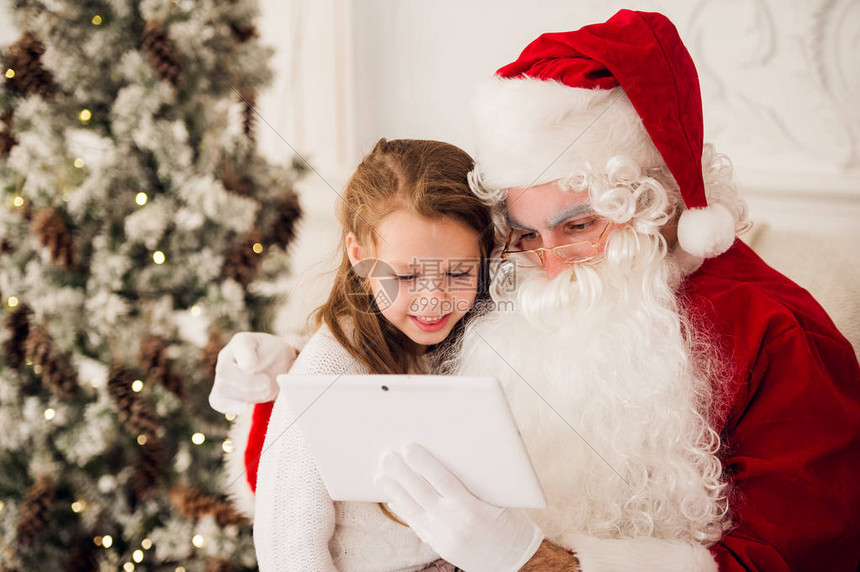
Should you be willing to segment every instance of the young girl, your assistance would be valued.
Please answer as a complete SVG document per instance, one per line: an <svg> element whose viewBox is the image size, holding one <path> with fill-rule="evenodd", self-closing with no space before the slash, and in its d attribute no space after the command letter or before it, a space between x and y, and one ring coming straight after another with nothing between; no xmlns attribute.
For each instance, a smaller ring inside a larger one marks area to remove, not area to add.
<svg viewBox="0 0 860 572"><path fill-rule="evenodd" d="M361 163L347 185L338 212L343 228L344 254L328 299L314 314L318 330L307 343L289 372L302 375L429 373L434 358L456 343L465 321L474 311L476 298L486 299L487 262L493 239L489 212L468 188L467 175L473 164L469 155L453 145L431 141L381 139ZM275 400L257 475L254 535L260 570L315 572L380 572L437 570L438 555L380 504L359 502L332 502L283 399Z"/></svg>

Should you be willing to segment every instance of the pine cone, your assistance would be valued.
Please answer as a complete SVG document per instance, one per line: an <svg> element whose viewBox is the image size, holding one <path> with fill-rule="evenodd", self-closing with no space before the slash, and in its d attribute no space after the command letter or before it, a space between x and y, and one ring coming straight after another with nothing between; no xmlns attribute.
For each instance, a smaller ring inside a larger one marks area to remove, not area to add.
<svg viewBox="0 0 860 572"><path fill-rule="evenodd" d="M44 384L50 387L56 396L62 399L70 399L75 396L79 388L77 373L68 355L58 352L53 339L44 326L36 324L30 326L29 334L25 343L25 352L27 359L31 360L34 365L41 368L41 378Z"/></svg>
<svg viewBox="0 0 860 572"><path fill-rule="evenodd" d="M30 320L32 312L26 304L20 304L17 308L8 315L5 322L5 326L9 333L7 340L4 343L4 353L9 364L13 368L17 370L22 370L25 364L26 354L26 349L25 345L30 332Z"/></svg>
<svg viewBox="0 0 860 572"><path fill-rule="evenodd" d="M148 56L150 63L156 71L161 79L170 83L177 89L181 86L183 68L180 56L177 49L166 33L161 23L157 21L150 21L145 25L141 41L141 47Z"/></svg>
<svg viewBox="0 0 860 572"><path fill-rule="evenodd" d="M75 250L73 236L60 213L53 209L46 209L36 213L32 226L32 231L37 234L41 245L49 251L53 262L61 265L67 272L75 269Z"/></svg>
<svg viewBox="0 0 860 572"><path fill-rule="evenodd" d="M108 391L116 404L125 428L132 436L145 435L148 443L157 441L160 424L157 414L131 388L132 374L119 364L113 364L109 371L107 386Z"/></svg>
<svg viewBox="0 0 860 572"><path fill-rule="evenodd" d="M166 355L166 343L155 336L150 335L142 337L140 345L138 357L140 365L147 378L156 380L179 397L185 397L182 380L173 370L172 363Z"/></svg>
<svg viewBox="0 0 860 572"><path fill-rule="evenodd" d="M226 190L240 196L252 196L254 189L252 179L246 175L241 175L231 171L222 174L221 180L223 185Z"/></svg>
<svg viewBox="0 0 860 572"><path fill-rule="evenodd" d="M244 287L247 287L255 278L259 268L261 256L253 251L254 244L262 242L262 238L260 232L255 230L248 233L241 238L236 246L233 247L226 256L222 273L227 278L231 278L235 280Z"/></svg>
<svg viewBox="0 0 860 572"><path fill-rule="evenodd" d="M279 246L285 248L292 242L295 237L297 224L302 215L302 210L296 194L291 192L285 198L277 207L275 220L271 226L271 236L267 239L270 244Z"/></svg>
<svg viewBox="0 0 860 572"><path fill-rule="evenodd" d="M133 468L133 472L129 482L132 491L137 499L142 500L150 496L162 480L167 470L167 453L161 441L157 439L147 440L145 445L140 446Z"/></svg>
<svg viewBox="0 0 860 572"><path fill-rule="evenodd" d="M13 124L13 113L11 109L7 109L0 114L0 159L5 159L9 154L11 150L19 141L14 137L12 130Z"/></svg>
<svg viewBox="0 0 860 572"><path fill-rule="evenodd" d="M230 23L230 30L239 43L244 43L259 36L258 31L255 25L251 24L244 25L236 22Z"/></svg>
<svg viewBox="0 0 860 572"><path fill-rule="evenodd" d="M24 501L21 506L20 513L16 526L16 537L18 545L24 548L29 548L43 533L49 523L54 505L55 491L53 482L50 477L43 475L38 477L35 482L28 490Z"/></svg>
<svg viewBox="0 0 860 572"><path fill-rule="evenodd" d="M71 551L68 563L66 568L66 572L98 572L99 568L99 552L95 544L92 539L96 534L84 535L76 541Z"/></svg>
<svg viewBox="0 0 860 572"><path fill-rule="evenodd" d="M218 355L221 350L225 345L221 337L220 332L217 328L212 328L206 345L203 350L201 357L201 364L204 370L207 379L211 379L215 378Z"/></svg>
<svg viewBox="0 0 860 572"><path fill-rule="evenodd" d="M234 572L236 569L232 563L228 561L212 558L211 557L206 559L207 572Z"/></svg>
<svg viewBox="0 0 860 572"><path fill-rule="evenodd" d="M170 490L169 495L171 502L182 515L188 518L197 520L207 515L212 515L218 525L222 527L230 525L244 526L251 524L246 517L237 511L226 497L209 495L199 490L178 484Z"/></svg>
<svg viewBox="0 0 860 572"><path fill-rule="evenodd" d="M257 97L256 92L249 90L244 90L240 96L240 102L244 105L243 112L243 131L248 140L252 142L256 141L256 135L255 131L257 118L256 107Z"/></svg>
<svg viewBox="0 0 860 572"><path fill-rule="evenodd" d="M41 57L45 50L44 44L31 31L26 31L16 43L10 46L5 62L5 67L15 71L14 77L6 79L5 86L8 91L14 94L22 96L37 95L48 98L56 94L56 85L52 74L42 66Z"/></svg>

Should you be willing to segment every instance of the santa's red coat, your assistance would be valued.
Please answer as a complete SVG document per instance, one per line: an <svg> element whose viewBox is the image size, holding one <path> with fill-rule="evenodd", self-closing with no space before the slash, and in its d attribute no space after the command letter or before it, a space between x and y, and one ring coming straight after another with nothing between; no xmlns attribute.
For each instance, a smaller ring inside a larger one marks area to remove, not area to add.
<svg viewBox="0 0 860 572"><path fill-rule="evenodd" d="M733 485L731 508L734 527L711 551L721 571L750 570L856 570L860 561L860 369L852 347L809 293L767 265L745 244L737 240L730 250L707 261L683 282L679 295L694 324L707 330L734 368L733 381L725 387L728 406L715 422L723 440L723 465ZM272 406L272 402L257 405L245 455L249 486L255 487L258 460Z"/></svg>

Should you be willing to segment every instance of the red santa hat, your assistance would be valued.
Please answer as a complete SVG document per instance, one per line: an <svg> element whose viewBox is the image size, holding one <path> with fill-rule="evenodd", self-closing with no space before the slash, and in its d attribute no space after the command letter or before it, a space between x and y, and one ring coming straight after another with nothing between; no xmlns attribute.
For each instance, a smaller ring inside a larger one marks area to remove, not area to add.
<svg viewBox="0 0 860 572"><path fill-rule="evenodd" d="M680 216L678 237L681 248L693 255L705 258L716 256L728 249L735 237L734 221L726 208L718 204L708 205L702 173L703 127L701 97L696 69L673 24L662 14L621 10L606 22L587 26L575 31L544 34L528 45L516 61L498 70L494 79L479 88L474 104L477 168L482 185L491 188L525 187L568 177L586 165L603 170L609 158L620 154L634 158L643 168L667 166L677 182L687 209Z"/></svg>

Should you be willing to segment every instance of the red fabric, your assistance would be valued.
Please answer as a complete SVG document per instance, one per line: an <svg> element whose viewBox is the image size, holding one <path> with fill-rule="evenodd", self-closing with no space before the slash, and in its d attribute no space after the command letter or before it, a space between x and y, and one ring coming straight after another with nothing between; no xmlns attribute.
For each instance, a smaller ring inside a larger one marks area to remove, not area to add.
<svg viewBox="0 0 860 572"><path fill-rule="evenodd" d="M704 324L712 324L718 343L734 362L734 383L726 390L731 406L719 423L725 443L723 461L734 487L732 502L734 528L712 550L721 571L748 570L856 570L860 559L860 372L852 346L837 330L828 316L806 291L769 267L740 240L725 254L707 261L686 282L681 292L692 315Z"/></svg>
<svg viewBox="0 0 860 572"><path fill-rule="evenodd" d="M270 418L274 403L274 401L255 404L252 417L251 427L249 432L247 446L245 450L244 458L246 473L246 478L252 491L256 492L256 485L258 469L258 463L263 447Z"/></svg>
<svg viewBox="0 0 860 572"><path fill-rule="evenodd" d="M621 85L641 119L652 140L680 187L687 208L698 208L707 206L702 175L703 122L700 89L696 69L673 24L663 14L621 10L606 22L587 26L575 31L543 34L527 46L516 61L499 69L495 75L504 78L528 77L550 81L557 81L571 87L593 89L609 89Z"/></svg>

